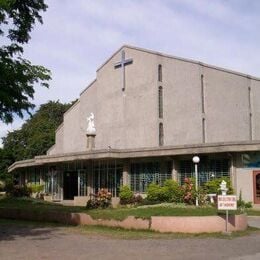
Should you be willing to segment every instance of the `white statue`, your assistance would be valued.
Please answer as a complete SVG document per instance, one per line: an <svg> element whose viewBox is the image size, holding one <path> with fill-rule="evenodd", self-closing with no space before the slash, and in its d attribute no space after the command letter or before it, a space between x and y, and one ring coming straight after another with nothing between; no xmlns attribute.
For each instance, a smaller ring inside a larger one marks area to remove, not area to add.
<svg viewBox="0 0 260 260"><path fill-rule="evenodd" d="M227 184L223 179L220 185L220 189L222 193L222 195L226 196L224 195L226 195L228 190L227 185Z"/></svg>
<svg viewBox="0 0 260 260"><path fill-rule="evenodd" d="M87 124L88 122L87 129L87 134L95 134L96 132L95 126L94 123L94 114L91 112L89 117L87 117Z"/></svg>

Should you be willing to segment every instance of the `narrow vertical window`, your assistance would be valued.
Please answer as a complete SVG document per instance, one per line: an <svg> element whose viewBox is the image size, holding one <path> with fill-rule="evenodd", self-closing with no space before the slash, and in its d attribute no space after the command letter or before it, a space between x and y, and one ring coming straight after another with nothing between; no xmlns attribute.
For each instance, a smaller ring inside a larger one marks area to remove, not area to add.
<svg viewBox="0 0 260 260"><path fill-rule="evenodd" d="M161 82L162 82L162 66L160 63L158 66L158 81Z"/></svg>
<svg viewBox="0 0 260 260"><path fill-rule="evenodd" d="M159 114L159 118L163 118L163 90L162 86L159 86L158 91L158 107L159 111L158 109Z"/></svg>
<svg viewBox="0 0 260 260"><path fill-rule="evenodd" d="M205 119L205 97L204 80L204 76L205 75L201 74L201 103L202 119L202 142L205 143L206 141L206 129L205 122L206 124Z"/></svg>
<svg viewBox="0 0 260 260"><path fill-rule="evenodd" d="M204 96L204 76L205 75L201 74L201 94L202 108L202 113L205 113Z"/></svg>
<svg viewBox="0 0 260 260"><path fill-rule="evenodd" d="M164 136L163 123L160 123L159 126L159 146L163 146L164 144Z"/></svg>
<svg viewBox="0 0 260 260"><path fill-rule="evenodd" d="M205 118L203 118L202 121L202 138L204 140L202 140L204 144L206 140L205 133Z"/></svg>
<svg viewBox="0 0 260 260"><path fill-rule="evenodd" d="M250 140L253 140L253 136L252 123L252 112L251 97L251 88L249 85L248 90L248 95L249 111L249 132Z"/></svg>

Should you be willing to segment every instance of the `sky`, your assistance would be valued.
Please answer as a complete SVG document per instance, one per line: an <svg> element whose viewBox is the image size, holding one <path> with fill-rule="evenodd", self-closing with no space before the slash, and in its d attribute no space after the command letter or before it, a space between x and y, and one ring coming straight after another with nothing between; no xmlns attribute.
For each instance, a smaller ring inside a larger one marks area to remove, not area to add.
<svg viewBox="0 0 260 260"><path fill-rule="evenodd" d="M49 89L38 86L34 86L36 91L34 101L37 106L51 100L59 100L63 102L69 102L78 98L80 93L96 76L96 69L123 45L127 44L185 58L192 59L260 77L260 36L259 32L260 24L260 1L256 0L161 0L66 0L44 0L49 7L46 12L42 14L44 25L36 24L31 34L31 40L24 48L26 58L36 65L42 65L50 69L52 73L52 78ZM25 121L16 117L12 124L6 125L0 121L0 138L6 135L8 131L18 129Z"/></svg>

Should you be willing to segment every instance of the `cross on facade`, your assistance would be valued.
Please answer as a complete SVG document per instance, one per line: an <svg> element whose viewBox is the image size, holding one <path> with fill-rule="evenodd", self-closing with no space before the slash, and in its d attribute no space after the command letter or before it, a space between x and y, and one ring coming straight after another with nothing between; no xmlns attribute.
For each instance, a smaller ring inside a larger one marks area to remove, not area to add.
<svg viewBox="0 0 260 260"><path fill-rule="evenodd" d="M122 68L122 89L124 92L125 88L125 66L126 66L133 63L133 59L125 59L125 52L126 51L122 50L121 55L121 61L117 62L114 66L115 69L123 67Z"/></svg>

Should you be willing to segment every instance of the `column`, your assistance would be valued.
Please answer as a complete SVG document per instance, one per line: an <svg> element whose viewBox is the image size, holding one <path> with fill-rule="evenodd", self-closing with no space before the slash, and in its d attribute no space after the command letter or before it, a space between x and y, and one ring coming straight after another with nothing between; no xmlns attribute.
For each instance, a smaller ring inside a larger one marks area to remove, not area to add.
<svg viewBox="0 0 260 260"><path fill-rule="evenodd" d="M129 173L130 169L130 164L128 160L125 160L123 163L123 184L124 186L127 185L131 186L130 185L129 175L130 171Z"/></svg>
<svg viewBox="0 0 260 260"><path fill-rule="evenodd" d="M178 181L178 169L177 165L178 167L178 162L177 160L173 158L172 161L172 179L176 181Z"/></svg>

